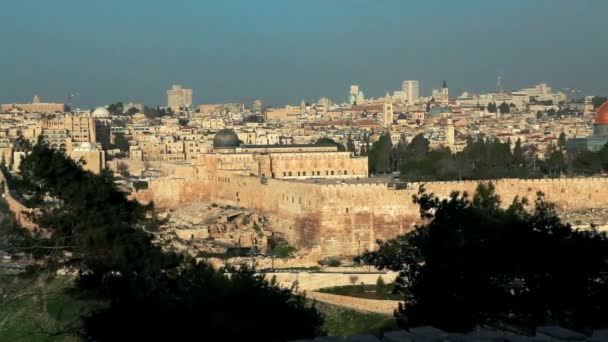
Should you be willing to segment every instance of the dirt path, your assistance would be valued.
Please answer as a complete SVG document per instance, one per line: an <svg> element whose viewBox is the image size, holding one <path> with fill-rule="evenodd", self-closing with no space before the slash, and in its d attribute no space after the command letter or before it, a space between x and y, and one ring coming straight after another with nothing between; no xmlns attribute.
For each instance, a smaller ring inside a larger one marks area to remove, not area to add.
<svg viewBox="0 0 608 342"><path fill-rule="evenodd" d="M392 315L394 311L398 306L399 301L387 300L376 300L337 295L312 291L306 293L307 297L318 301L361 311L365 311L383 314Z"/></svg>

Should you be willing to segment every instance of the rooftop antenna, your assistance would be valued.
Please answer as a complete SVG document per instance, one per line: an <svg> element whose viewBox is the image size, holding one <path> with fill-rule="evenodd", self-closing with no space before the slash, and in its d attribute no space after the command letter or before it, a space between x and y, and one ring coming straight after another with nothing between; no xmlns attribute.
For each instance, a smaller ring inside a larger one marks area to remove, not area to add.
<svg viewBox="0 0 608 342"><path fill-rule="evenodd" d="M66 105L67 105L71 107L72 103L73 102L71 102L73 98L80 95L78 92L71 92L67 94L66 99Z"/></svg>
<svg viewBox="0 0 608 342"><path fill-rule="evenodd" d="M503 92L502 82L503 76L501 71L498 75L497 82L497 84L496 89L497 93L502 94Z"/></svg>

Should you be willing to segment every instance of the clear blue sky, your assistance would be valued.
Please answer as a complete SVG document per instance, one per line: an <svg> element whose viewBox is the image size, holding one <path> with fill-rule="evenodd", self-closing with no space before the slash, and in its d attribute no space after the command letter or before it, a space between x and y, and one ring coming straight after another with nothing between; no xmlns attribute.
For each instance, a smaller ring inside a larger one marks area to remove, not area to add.
<svg viewBox="0 0 608 342"><path fill-rule="evenodd" d="M67 92L79 92L74 105L86 107L106 104L120 100L142 102L151 105L165 105L165 90L174 82L194 89L194 103L239 102L260 98L267 104L299 103L300 99L312 100L324 96L341 101L345 100L349 84L358 83L369 96L381 96L388 90L398 89L403 79L419 79L424 95L446 78L453 95L465 91L494 90L498 73L504 74L504 88L514 89L545 81L557 88L578 87L588 94L608 95L608 1L604 0L423 0L208 0L6 0L0 8L0 103L29 101L35 92L44 100L64 101Z"/></svg>

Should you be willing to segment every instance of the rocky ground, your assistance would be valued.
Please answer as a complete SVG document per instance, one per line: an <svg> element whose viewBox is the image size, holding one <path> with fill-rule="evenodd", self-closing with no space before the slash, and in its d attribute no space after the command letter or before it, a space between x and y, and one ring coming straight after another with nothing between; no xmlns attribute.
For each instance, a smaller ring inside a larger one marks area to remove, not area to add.
<svg viewBox="0 0 608 342"><path fill-rule="evenodd" d="M268 219L252 210L221 205L213 203L197 203L175 211L162 213L160 218L165 218L166 222L162 227L157 235L157 240L161 242L164 247L186 253L195 257L199 256L219 256L231 253L239 253L253 248L259 251L266 251L268 244L268 240L272 235L270 224Z"/></svg>
<svg viewBox="0 0 608 342"><path fill-rule="evenodd" d="M569 223L575 228L583 229L587 229L593 226L598 228L600 230L608 230L608 208L592 208L590 209L575 211L572 210L560 212L559 215L561 219L565 222Z"/></svg>

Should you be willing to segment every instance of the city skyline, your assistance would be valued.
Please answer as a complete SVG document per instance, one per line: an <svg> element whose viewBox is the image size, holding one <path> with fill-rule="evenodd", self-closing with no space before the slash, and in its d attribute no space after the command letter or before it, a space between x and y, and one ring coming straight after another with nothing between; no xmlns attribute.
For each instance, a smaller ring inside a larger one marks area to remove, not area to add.
<svg viewBox="0 0 608 342"><path fill-rule="evenodd" d="M166 89L175 83L193 89L193 103L250 102L259 98L264 104L281 105L326 97L338 102L347 102L349 84L358 84L368 97L381 97L388 91L400 90L402 80L420 80L420 94L427 96L446 79L453 97L464 91L495 91L498 74L503 77L503 88L514 90L546 81L559 91L568 88L582 89L580 96L608 94L608 86L597 73L604 66L605 47L599 44L608 31L601 25L608 3L600 1L514 1L502 4L468 1L456 4L443 2L352 1L348 7L342 3L314 1L300 2L262 1L254 4L241 1L207 4L190 1L178 1L179 18L167 17L168 4L161 2L132 1L126 4L113 1L85 5L66 0L51 2L10 3L0 23L3 41L12 49L0 59L0 102L25 102L37 93L43 101L64 102L68 93L79 93L72 101L75 107L89 108L118 101L131 101L153 105L165 105Z"/></svg>

